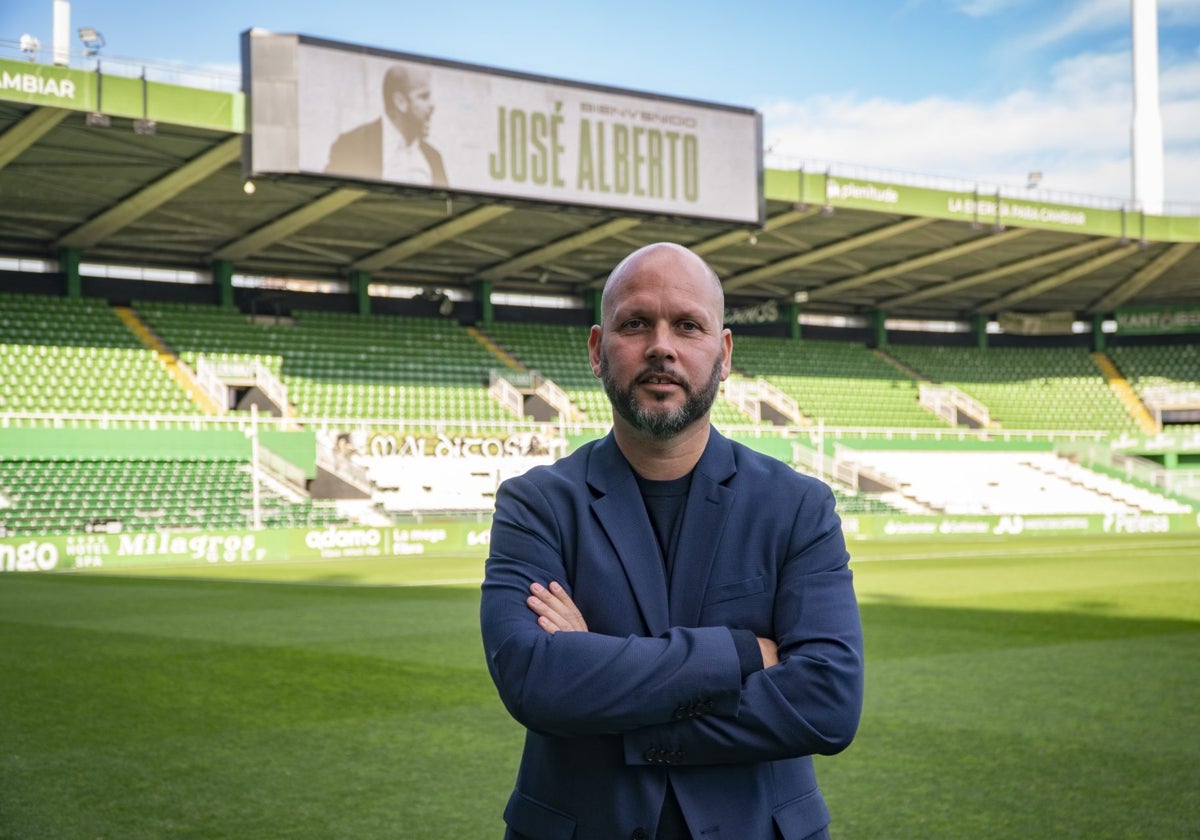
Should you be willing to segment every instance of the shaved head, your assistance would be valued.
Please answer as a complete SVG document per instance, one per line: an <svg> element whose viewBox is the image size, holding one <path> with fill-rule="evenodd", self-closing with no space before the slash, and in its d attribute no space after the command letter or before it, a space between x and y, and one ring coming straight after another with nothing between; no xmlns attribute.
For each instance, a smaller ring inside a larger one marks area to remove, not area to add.
<svg viewBox="0 0 1200 840"><path fill-rule="evenodd" d="M625 257L611 272L603 289L601 301L601 321L606 324L610 318L621 287L626 280L644 270L664 270L672 272L693 272L708 279L713 295L712 303L716 305L717 323L723 325L724 305L724 293L720 280L715 272L702 258L686 247L671 242L660 242L644 246Z"/></svg>

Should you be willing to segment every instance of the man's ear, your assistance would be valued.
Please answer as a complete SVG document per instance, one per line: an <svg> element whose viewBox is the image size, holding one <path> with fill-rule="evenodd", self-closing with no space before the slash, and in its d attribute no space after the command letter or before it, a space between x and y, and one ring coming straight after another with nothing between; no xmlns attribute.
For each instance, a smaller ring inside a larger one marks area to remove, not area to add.
<svg viewBox="0 0 1200 840"><path fill-rule="evenodd" d="M594 376L600 378L600 362L601 358L600 347L602 335L602 328L598 325L592 325L588 342L589 356Z"/></svg>
<svg viewBox="0 0 1200 840"><path fill-rule="evenodd" d="M723 363L721 369L721 380L725 381L728 377L731 371L732 345L732 332L726 327L722 332L723 358Z"/></svg>

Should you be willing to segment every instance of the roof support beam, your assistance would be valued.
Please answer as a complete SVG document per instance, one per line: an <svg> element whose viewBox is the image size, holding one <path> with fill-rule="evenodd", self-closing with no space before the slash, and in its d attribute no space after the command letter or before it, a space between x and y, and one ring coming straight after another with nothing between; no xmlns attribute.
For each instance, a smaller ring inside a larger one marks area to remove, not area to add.
<svg viewBox="0 0 1200 840"><path fill-rule="evenodd" d="M477 278L487 280L498 280L515 275L529 268L555 259L598 241L606 239L640 224L640 220L633 218L618 218L555 241L478 273Z"/></svg>
<svg viewBox="0 0 1200 840"><path fill-rule="evenodd" d="M815 207L805 210L790 210L767 219L760 228L748 231L740 229L726 232L694 244L689 248L701 257L726 247L747 242L751 236L776 230L781 227L798 222L815 215L820 212L820 208Z"/></svg>
<svg viewBox="0 0 1200 840"><path fill-rule="evenodd" d="M1087 312L1104 314L1113 310L1152 283L1196 249L1198 243L1177 243L1168 249L1089 307Z"/></svg>
<svg viewBox="0 0 1200 840"><path fill-rule="evenodd" d="M836 281L808 292L809 301L831 297L842 292L924 268L938 263L1009 242L1034 232L1032 228L1013 228L997 234L983 236L969 241L884 267L842 280Z"/></svg>
<svg viewBox="0 0 1200 840"><path fill-rule="evenodd" d="M44 136L63 120L71 112L67 110L48 107L39 107L29 113L0 136L0 169L5 166Z"/></svg>
<svg viewBox="0 0 1200 840"><path fill-rule="evenodd" d="M923 227L936 221L932 218L912 217L898 223L889 225L794 256L731 277L724 281L724 288L727 293L759 281L778 276L794 269L819 262L869 244L885 240Z"/></svg>
<svg viewBox="0 0 1200 840"><path fill-rule="evenodd" d="M1031 257L992 269L881 301L880 306L886 310L950 294L1024 271L1034 269L1050 263L1071 259L1085 254L1094 252L1118 241L1114 239L1093 240Z"/></svg>
<svg viewBox="0 0 1200 840"><path fill-rule="evenodd" d="M1139 251L1141 246L1135 243L1114 248L1091 259L1018 289L1010 293L975 307L973 311L977 313L997 312L1056 288L1123 259Z"/></svg>
<svg viewBox="0 0 1200 840"><path fill-rule="evenodd" d="M363 189L337 188L283 216L275 219L255 229L246 235L223 246L212 255L214 259L236 261L264 249L297 231L349 205L368 193Z"/></svg>
<svg viewBox="0 0 1200 840"><path fill-rule="evenodd" d="M394 265L410 257L449 240L462 233L472 230L510 212L512 207L498 205L482 205L366 256L351 264L349 269L371 272Z"/></svg>
<svg viewBox="0 0 1200 840"><path fill-rule="evenodd" d="M55 243L56 247L85 249L97 243L208 177L223 167L240 159L243 139L240 134L228 138L200 155L173 169L167 174L67 233Z"/></svg>

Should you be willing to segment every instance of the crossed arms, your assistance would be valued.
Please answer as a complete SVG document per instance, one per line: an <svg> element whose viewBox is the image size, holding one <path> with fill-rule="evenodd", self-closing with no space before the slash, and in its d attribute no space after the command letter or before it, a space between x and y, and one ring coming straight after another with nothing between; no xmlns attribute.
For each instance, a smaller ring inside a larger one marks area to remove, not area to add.
<svg viewBox="0 0 1200 840"><path fill-rule="evenodd" d="M527 601L529 608L538 616L537 623L542 629L551 634L562 631L569 632L587 632L587 625L578 607L557 581L551 581L548 588L536 582L530 585L531 594ZM756 636L764 669L779 663L777 644L772 639Z"/></svg>
<svg viewBox="0 0 1200 840"><path fill-rule="evenodd" d="M480 613L489 670L509 713L531 730L564 737L616 734L623 738L626 764L648 763L647 754L665 745L685 764L745 763L840 751L851 741L857 726L862 700L862 633L842 536L830 493L801 505L786 537L788 547L772 585L774 597L757 633L763 668L744 676L730 626L672 627L660 636L638 635L636 609L621 571L574 558L570 575L564 556L587 553L594 535L580 533L579 517L555 510L536 484L523 477L507 481L499 491Z"/></svg>

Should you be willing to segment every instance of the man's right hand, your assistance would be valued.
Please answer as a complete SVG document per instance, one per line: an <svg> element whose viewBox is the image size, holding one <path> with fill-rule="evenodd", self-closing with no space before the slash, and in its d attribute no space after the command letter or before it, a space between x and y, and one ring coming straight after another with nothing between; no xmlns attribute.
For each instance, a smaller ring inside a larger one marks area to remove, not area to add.
<svg viewBox="0 0 1200 840"><path fill-rule="evenodd" d="M777 645L773 640L762 637L757 637L758 642L763 661L763 668L766 669L778 664L779 660L778 654Z"/></svg>

